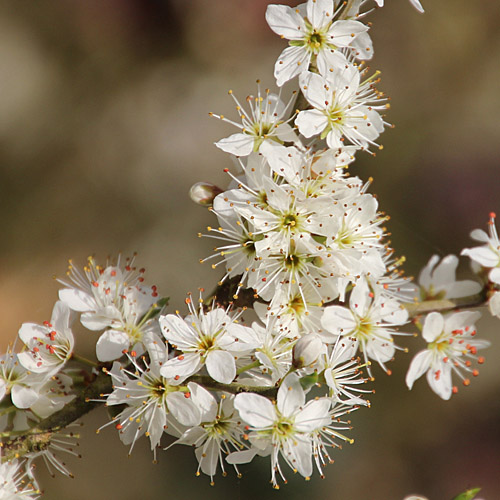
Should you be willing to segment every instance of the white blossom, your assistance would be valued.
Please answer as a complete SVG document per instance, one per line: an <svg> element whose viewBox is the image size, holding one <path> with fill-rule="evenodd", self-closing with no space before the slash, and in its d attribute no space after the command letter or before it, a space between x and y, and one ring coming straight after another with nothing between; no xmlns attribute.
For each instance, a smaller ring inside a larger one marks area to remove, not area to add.
<svg viewBox="0 0 500 500"><path fill-rule="evenodd" d="M463 372L470 373L474 376L478 375L478 370L471 368L472 361L476 361L481 364L485 359L481 356L477 357L477 350L489 346L489 341L477 339L475 325L480 316L479 312L464 311L444 316L436 312L431 312L425 319L422 332L423 339L428 342L427 348L419 352L412 361L406 377L407 386L411 389L415 380L427 372L427 381L432 390L443 399L448 400L458 389L452 385L452 372L456 373L463 381L464 386L469 385L470 379L464 376Z"/></svg>
<svg viewBox="0 0 500 500"><path fill-rule="evenodd" d="M307 3L294 8L282 5L269 5L266 12L266 19L271 29L283 38L290 40L289 45L279 57L275 65L274 75L280 87L289 80L302 73L308 71L311 63L316 64L319 71L325 75L330 71L343 66L347 61L342 49L351 47L357 36L366 32L369 28L360 22L352 20L333 20L336 13L333 0L308 0Z"/></svg>
<svg viewBox="0 0 500 500"><path fill-rule="evenodd" d="M70 358L73 352L74 342L74 338L70 326L70 310L64 302L58 300L54 307L51 320L46 322L42 325L31 323L24 323L19 330L19 338L23 341L28 349L18 354L19 361L23 367L32 372L37 373L44 373L48 377L58 372Z"/></svg>

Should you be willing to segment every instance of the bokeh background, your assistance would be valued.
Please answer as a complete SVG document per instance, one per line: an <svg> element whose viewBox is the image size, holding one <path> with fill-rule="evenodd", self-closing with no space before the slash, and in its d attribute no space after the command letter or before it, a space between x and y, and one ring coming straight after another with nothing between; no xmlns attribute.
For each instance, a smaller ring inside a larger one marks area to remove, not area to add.
<svg viewBox="0 0 500 500"><path fill-rule="evenodd" d="M0 222L3 243L0 249L0 332L3 347L13 338L22 322L48 319L59 288L51 276L64 276L67 257L82 265L89 253L103 260L109 255L139 253L139 263L147 268L149 280L171 299L172 309L181 308L185 291L212 287L219 274L197 261L211 252L210 242L196 237L213 220L207 211L189 202L188 188L199 179L227 185L222 169L231 166L231 159L212 144L233 132L229 126L207 116L210 111L236 116L226 90L230 88L242 98L254 91L257 77L272 87L272 67L284 44L264 23L265 0L54 0L49 2L3 0L0 4ZM489 211L500 211L500 95L500 3L486 0L424 0L426 15L418 15L406 0L387 0L387 6L371 14L376 55L371 67L383 71L380 87L393 98L389 120L397 126L383 135L384 150L373 156L360 154L351 172L375 180L370 191L378 194L381 208L390 214L393 246L407 257L406 274L415 275L433 253L445 255L470 245L469 230L486 226ZM289 485L276 492L268 485L268 461L262 460L245 467L243 479L218 477L213 488L206 477L195 477L196 463L192 449L183 446L160 454L160 463L153 466L147 442L140 442L130 458L111 427L96 437L94 430L106 420L104 410L85 417L80 448L83 460L67 460L77 479L52 478L39 466L47 499L62 500L161 498L178 499L318 498L333 500L396 500L417 491L434 500L446 500L468 486L483 486L484 499L500 499L500 368L500 323L484 319L479 332L493 343L480 377L449 402L440 401L421 380L411 393L405 389L404 377L411 355L400 354L392 367L394 375L389 378L379 370L371 408L352 415L354 444L335 454L336 464L327 468L325 481L316 476L308 483L289 472ZM81 351L91 357L95 336L78 338ZM402 340L414 353L424 345L412 338Z"/></svg>

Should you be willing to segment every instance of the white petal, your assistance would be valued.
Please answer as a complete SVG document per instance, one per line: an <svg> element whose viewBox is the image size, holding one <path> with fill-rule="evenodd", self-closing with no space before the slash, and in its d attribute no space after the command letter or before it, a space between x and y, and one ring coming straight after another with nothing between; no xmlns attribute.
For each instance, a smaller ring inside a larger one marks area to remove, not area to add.
<svg viewBox="0 0 500 500"><path fill-rule="evenodd" d="M295 426L298 431L306 433L311 432L321 427L328 425L331 421L329 414L330 405L331 403L329 399L325 398L319 398L321 399L311 401L297 414L295 421Z"/></svg>
<svg viewBox="0 0 500 500"><path fill-rule="evenodd" d="M331 20L334 10L333 0L309 0L307 3L307 17L313 28L320 29L327 25Z"/></svg>
<svg viewBox="0 0 500 500"><path fill-rule="evenodd" d="M356 322L351 311L347 308L340 306L329 306L325 308L324 313L321 319L321 325L328 331L335 334L347 334L355 329L356 325Z"/></svg>
<svg viewBox="0 0 500 500"><path fill-rule="evenodd" d="M282 383L277 396L277 407L281 414L285 416L290 416L300 407L305 404L305 394L298 377L294 372L286 377Z"/></svg>
<svg viewBox="0 0 500 500"><path fill-rule="evenodd" d="M281 54L275 64L274 75L277 81L277 84L280 88L285 83L301 73L308 70L311 56L309 52L303 47L287 47Z"/></svg>
<svg viewBox="0 0 500 500"><path fill-rule="evenodd" d="M232 382L236 376L236 369L234 357L226 351L218 350L213 350L207 355L206 362L207 371L212 378L218 382L228 384Z"/></svg>
<svg viewBox="0 0 500 500"><path fill-rule="evenodd" d="M24 409L31 407L39 398L39 393L35 389L27 387L20 385L13 385L11 392L11 396L12 402L17 408Z"/></svg>
<svg viewBox="0 0 500 500"><path fill-rule="evenodd" d="M353 40L358 35L368 31L368 27L364 24L358 21L350 20L340 20L333 23L327 34L328 41L334 45L340 47L346 47L350 46Z"/></svg>
<svg viewBox="0 0 500 500"><path fill-rule="evenodd" d="M325 129L328 124L328 121L326 115L320 111L315 109L311 110L300 111L296 119L296 124L298 127L300 132L304 137L309 138L315 135L319 135Z"/></svg>
<svg viewBox="0 0 500 500"><path fill-rule="evenodd" d="M494 252L490 249L485 247L474 247L476 248L462 250L461 255L465 255L470 257L473 260L485 267L493 267L497 266L500 260L500 256Z"/></svg>
<svg viewBox="0 0 500 500"><path fill-rule="evenodd" d="M443 332L444 326L444 320L443 316L439 313L435 312L431 312L425 319L422 334L423 338L428 342L432 342Z"/></svg>
<svg viewBox="0 0 500 500"><path fill-rule="evenodd" d="M20 338L25 344L29 344L32 339L41 338L45 338L47 332L47 328L33 323L23 323L18 333Z"/></svg>
<svg viewBox="0 0 500 500"><path fill-rule="evenodd" d="M201 470L204 474L208 475L211 477L216 474L216 472L219 456L219 446L218 442L214 439L208 439L202 447L200 447L195 450L195 454L199 462Z"/></svg>
<svg viewBox="0 0 500 500"><path fill-rule="evenodd" d="M283 454L287 457L293 468L297 470L303 477L310 477L313 471L312 466L312 448L310 439L300 439L296 438L287 440L283 448Z"/></svg>
<svg viewBox="0 0 500 500"><path fill-rule="evenodd" d="M187 385L191 393L191 398L196 407L200 409L202 421L211 421L215 420L217 412L218 406L216 401L212 394L208 391L202 387L195 383L191 382Z"/></svg>
<svg viewBox="0 0 500 500"><path fill-rule="evenodd" d="M159 317L159 323L164 337L173 345L182 350L195 345L197 340L197 335L184 320L173 314L167 314L169 315Z"/></svg>
<svg viewBox="0 0 500 500"><path fill-rule="evenodd" d="M186 397L185 393L179 392L168 393L167 400L167 405L169 410L177 421L182 424L188 426L195 426L199 424L201 420L201 415L199 410L191 399Z"/></svg>
<svg viewBox="0 0 500 500"><path fill-rule="evenodd" d="M93 297L85 292L75 289L60 289L59 292L59 299L64 302L73 310L79 312L86 312L94 310L96 306L96 303Z"/></svg>
<svg viewBox="0 0 500 500"><path fill-rule="evenodd" d="M234 405L239 412L242 419L251 426L257 429L271 427L277 418L276 412L273 404L266 398L257 394L247 393L242 394L238 394L235 396Z"/></svg>
<svg viewBox="0 0 500 500"><path fill-rule="evenodd" d="M94 312L86 312L82 314L80 320L83 325L86 328L93 331L97 331L102 330L110 326L115 321L121 321L121 315L117 308L113 306L108 306L99 309Z"/></svg>
<svg viewBox="0 0 500 500"><path fill-rule="evenodd" d="M450 399L452 392L451 372L451 368L443 363L441 363L435 367L434 367L427 372L427 380L429 385L434 392L443 399L446 400Z"/></svg>
<svg viewBox="0 0 500 500"><path fill-rule="evenodd" d="M127 334L121 331L109 330L101 335L96 345L96 356L99 361L103 362L116 360L122 356L124 350L129 348L130 342Z"/></svg>
<svg viewBox="0 0 500 500"><path fill-rule="evenodd" d="M198 371L202 365L200 355L196 353L187 353L172 359L167 362L160 368L160 373L164 378L173 379L168 382L175 385L182 383L185 379Z"/></svg>
<svg viewBox="0 0 500 500"><path fill-rule="evenodd" d="M266 20L272 30L277 34L289 40L299 40L304 38L305 28L304 20L301 15L297 13L295 9L288 6L280 5L269 5L266 11Z"/></svg>
<svg viewBox="0 0 500 500"><path fill-rule="evenodd" d="M413 385L415 381L425 373L430 367L433 355L432 351L424 350L420 352L413 358L406 376L406 384L411 391Z"/></svg>
<svg viewBox="0 0 500 500"><path fill-rule="evenodd" d="M215 143L217 147L226 152L232 154L236 156L248 156L253 150L255 142L255 137L247 134L241 133L236 133Z"/></svg>

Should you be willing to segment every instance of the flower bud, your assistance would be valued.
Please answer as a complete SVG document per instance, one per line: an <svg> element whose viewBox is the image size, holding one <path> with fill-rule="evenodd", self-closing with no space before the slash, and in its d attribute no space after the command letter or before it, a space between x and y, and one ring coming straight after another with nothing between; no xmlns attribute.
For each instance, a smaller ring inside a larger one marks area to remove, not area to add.
<svg viewBox="0 0 500 500"><path fill-rule="evenodd" d="M213 184L204 182L198 182L190 188L189 194L192 200L196 203L203 206L208 206L212 205L214 198L219 194L223 192L219 187Z"/></svg>
<svg viewBox="0 0 500 500"><path fill-rule="evenodd" d="M299 339L293 348L293 365L296 369L309 366L315 363L323 350L323 344L319 336L312 334L308 334Z"/></svg>

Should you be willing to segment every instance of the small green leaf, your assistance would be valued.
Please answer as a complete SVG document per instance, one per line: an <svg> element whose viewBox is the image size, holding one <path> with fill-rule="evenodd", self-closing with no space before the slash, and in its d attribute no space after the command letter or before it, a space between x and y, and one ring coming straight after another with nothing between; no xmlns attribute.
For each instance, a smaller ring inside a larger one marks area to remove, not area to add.
<svg viewBox="0 0 500 500"><path fill-rule="evenodd" d="M453 500L473 500L477 494L478 493L480 492L481 488L471 488L473 489L469 489L455 497Z"/></svg>
<svg viewBox="0 0 500 500"><path fill-rule="evenodd" d="M303 389L307 390L317 383L318 379L318 375L316 371L314 373L303 377L300 379L300 383Z"/></svg>

